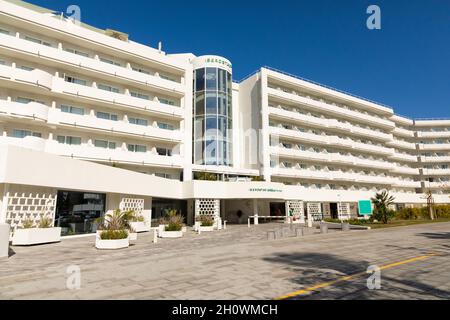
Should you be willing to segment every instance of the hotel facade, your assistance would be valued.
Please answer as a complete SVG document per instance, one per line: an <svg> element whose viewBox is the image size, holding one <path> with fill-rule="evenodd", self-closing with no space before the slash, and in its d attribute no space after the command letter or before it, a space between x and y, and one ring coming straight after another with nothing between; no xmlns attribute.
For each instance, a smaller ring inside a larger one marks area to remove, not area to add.
<svg viewBox="0 0 450 320"><path fill-rule="evenodd" d="M359 201L366 201L382 190L388 190L394 195L397 208L427 204L426 192L432 191L434 203L450 203L450 120L412 120L395 114L393 108L266 67L262 68L242 81L233 81L233 66L227 58L212 55L172 54L131 41L125 33L112 30L99 30L48 10L19 1L0 0L0 222L9 223L13 229L20 227L25 219L39 220L43 216L52 217L55 226L62 227L63 235L95 233L95 219L114 209L133 209L143 214L149 223L158 219L168 209L176 209L184 215L188 224L192 224L196 215L214 215L230 222L247 222L247 216L283 216L292 212L315 219L326 217L345 218L359 216Z"/></svg>

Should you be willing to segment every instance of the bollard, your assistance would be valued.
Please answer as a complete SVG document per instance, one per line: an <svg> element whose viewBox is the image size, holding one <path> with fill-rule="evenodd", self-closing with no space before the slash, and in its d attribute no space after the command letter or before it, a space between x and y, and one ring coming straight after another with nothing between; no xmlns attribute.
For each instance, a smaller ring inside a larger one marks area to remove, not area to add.
<svg viewBox="0 0 450 320"><path fill-rule="evenodd" d="M226 226L227 221L225 219L223 222L223 229L226 230L227 229Z"/></svg>
<svg viewBox="0 0 450 320"><path fill-rule="evenodd" d="M341 224L342 230L343 231L349 231L350 229L350 224L346 222L345 222Z"/></svg>
<svg viewBox="0 0 450 320"><path fill-rule="evenodd" d="M297 228L295 232L296 232L296 237L302 237L304 235L303 232L303 228Z"/></svg>
<svg viewBox="0 0 450 320"><path fill-rule="evenodd" d="M320 226L320 232L323 234L328 233L328 228L327 224L321 223Z"/></svg>
<svg viewBox="0 0 450 320"><path fill-rule="evenodd" d="M158 239L157 241L158 236L157 233L157 229L154 229L153 236L153 243L157 243Z"/></svg>
<svg viewBox="0 0 450 320"><path fill-rule="evenodd" d="M7 258L9 255L9 245L10 229L10 225L8 224L2 224L4 223L0 224L0 258Z"/></svg>
<svg viewBox="0 0 450 320"><path fill-rule="evenodd" d="M248 218L248 228L250 228L250 218Z"/></svg>
<svg viewBox="0 0 450 320"><path fill-rule="evenodd" d="M267 234L267 240L274 240L276 239L275 232L276 231L268 231Z"/></svg>

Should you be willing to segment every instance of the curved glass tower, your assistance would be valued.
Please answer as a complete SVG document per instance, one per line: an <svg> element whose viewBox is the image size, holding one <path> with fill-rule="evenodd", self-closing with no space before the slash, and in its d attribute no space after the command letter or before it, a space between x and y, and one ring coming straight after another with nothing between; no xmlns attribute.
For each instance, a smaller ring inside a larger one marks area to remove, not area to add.
<svg viewBox="0 0 450 320"><path fill-rule="evenodd" d="M194 68L193 119L193 163L201 165L220 165L231 166L232 164L232 99L232 77L231 64L227 59L216 56L201 56L193 60Z"/></svg>

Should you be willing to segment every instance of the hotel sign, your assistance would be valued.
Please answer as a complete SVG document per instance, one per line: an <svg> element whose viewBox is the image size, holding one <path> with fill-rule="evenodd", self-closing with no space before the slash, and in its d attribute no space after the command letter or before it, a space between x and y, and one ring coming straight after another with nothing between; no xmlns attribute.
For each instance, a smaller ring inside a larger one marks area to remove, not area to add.
<svg viewBox="0 0 450 320"><path fill-rule="evenodd" d="M279 189L269 188L250 188L249 191L252 192L267 192L278 193L283 192L283 191Z"/></svg>

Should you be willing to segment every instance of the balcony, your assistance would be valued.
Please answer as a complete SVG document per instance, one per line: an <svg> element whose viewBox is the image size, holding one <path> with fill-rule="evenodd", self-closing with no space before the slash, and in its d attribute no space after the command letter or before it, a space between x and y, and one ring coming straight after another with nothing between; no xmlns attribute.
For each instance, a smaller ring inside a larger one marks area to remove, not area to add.
<svg viewBox="0 0 450 320"><path fill-rule="evenodd" d="M167 130L156 127L135 125L122 121L112 121L98 118L91 115L79 115L62 112L58 109L55 108L50 110L48 120L49 123L59 125L93 130L94 131L103 131L104 133L113 134L135 136L142 138L150 139L167 142L168 141L177 143L182 141L182 133L178 130Z"/></svg>
<svg viewBox="0 0 450 320"><path fill-rule="evenodd" d="M47 141L45 151L53 154L70 157L86 160L113 163L122 163L163 167L182 168L183 162L181 156L175 155L171 157L158 155L148 151L144 153L140 153L132 152L120 149L113 150L93 147L95 146L81 145L75 145L77 146L61 144L53 140Z"/></svg>
<svg viewBox="0 0 450 320"><path fill-rule="evenodd" d="M450 168L448 169L430 169L424 168L423 170L423 174L427 176L450 176Z"/></svg>
<svg viewBox="0 0 450 320"><path fill-rule="evenodd" d="M421 174L420 173L418 168L414 168L399 166L393 166L392 172L400 174L417 175Z"/></svg>
<svg viewBox="0 0 450 320"><path fill-rule="evenodd" d="M393 154L389 156L389 159L399 161L410 162L417 163L417 156L413 155L406 154L395 152Z"/></svg>
<svg viewBox="0 0 450 320"><path fill-rule="evenodd" d="M307 142L323 145L329 144L329 137L325 135L318 135L310 133L298 131L299 130L288 129L276 127L270 127L269 130L270 134L273 135L289 139L292 139Z"/></svg>
<svg viewBox="0 0 450 320"><path fill-rule="evenodd" d="M0 79L9 80L15 82L23 83L29 85L34 86L41 87L48 90L52 90L53 79L53 75L41 70L36 69L31 71L23 70L12 66L0 65ZM15 90L16 88L14 85L13 87Z"/></svg>
<svg viewBox="0 0 450 320"><path fill-rule="evenodd" d="M428 163L445 163L450 162L450 156L436 156L432 157L420 156L421 162Z"/></svg>
<svg viewBox="0 0 450 320"><path fill-rule="evenodd" d="M393 134L397 136L407 137L410 138L414 137L414 131L412 131L398 127L395 127L393 131Z"/></svg>
<svg viewBox="0 0 450 320"><path fill-rule="evenodd" d="M183 119L183 109L179 107L163 104L156 101L147 100L133 97L128 95L106 91L93 87L80 85L67 82L60 78L54 80L54 91L89 100L129 108L148 111L161 116L171 118L175 117L179 119Z"/></svg>
<svg viewBox="0 0 450 320"><path fill-rule="evenodd" d="M293 102L301 105L305 105L311 108L322 111L322 112L331 113L337 116L346 118L354 121L355 119L362 122L385 128L392 130L395 126L393 122L388 120L375 117L351 110L328 104L324 102L318 101L297 95L279 90L271 88L267 88L268 95L289 102Z"/></svg>
<svg viewBox="0 0 450 320"><path fill-rule="evenodd" d="M396 187L411 188L417 188L415 189L421 188L421 182L419 181L406 181L398 179L394 179L392 185Z"/></svg>
<svg viewBox="0 0 450 320"><path fill-rule="evenodd" d="M48 120L49 111L49 107L43 104L35 102L30 102L25 104L11 101L0 100L0 116L14 117L21 118L27 118L35 120L46 121Z"/></svg>
<svg viewBox="0 0 450 320"><path fill-rule="evenodd" d="M387 143L387 145L400 149L416 150L416 145L415 143L405 142L407 141L395 140L395 139Z"/></svg>
<svg viewBox="0 0 450 320"><path fill-rule="evenodd" d="M450 143L446 143L440 144L436 143L432 144L423 144L419 143L419 149L422 150L439 150L437 151L445 150L449 150L450 152Z"/></svg>
<svg viewBox="0 0 450 320"><path fill-rule="evenodd" d="M149 75L128 69L124 67L112 65L93 58L85 57L59 49L42 45L13 36L0 34L0 48L2 47L17 53L17 51L23 54L35 56L42 64L42 58L49 59L66 67L68 65L90 72L94 71L100 73L102 76L107 75L113 81L116 79L124 81L128 81L153 89L161 90L168 94L174 94L180 96L184 95L185 90L183 84L176 82L160 78L159 76Z"/></svg>
<svg viewBox="0 0 450 320"><path fill-rule="evenodd" d="M450 131L432 132L426 132L418 131L418 137L421 138L450 138Z"/></svg>
<svg viewBox="0 0 450 320"><path fill-rule="evenodd" d="M367 144L358 142L354 142L352 143L353 149L354 149L382 155L390 155L394 154L394 149L384 147L380 146Z"/></svg>
<svg viewBox="0 0 450 320"><path fill-rule="evenodd" d="M290 158L307 160L312 161L327 162L327 163L332 161L330 157L331 155L327 153L319 153L307 151L303 151L298 149L293 149L283 148L276 146L272 146L271 148L270 146L271 154L271 155L284 157L285 158Z"/></svg>
<svg viewBox="0 0 450 320"><path fill-rule="evenodd" d="M46 140L41 138L30 136L23 138L6 137L0 136L0 143L3 144L11 145L37 151L44 151L46 146Z"/></svg>

